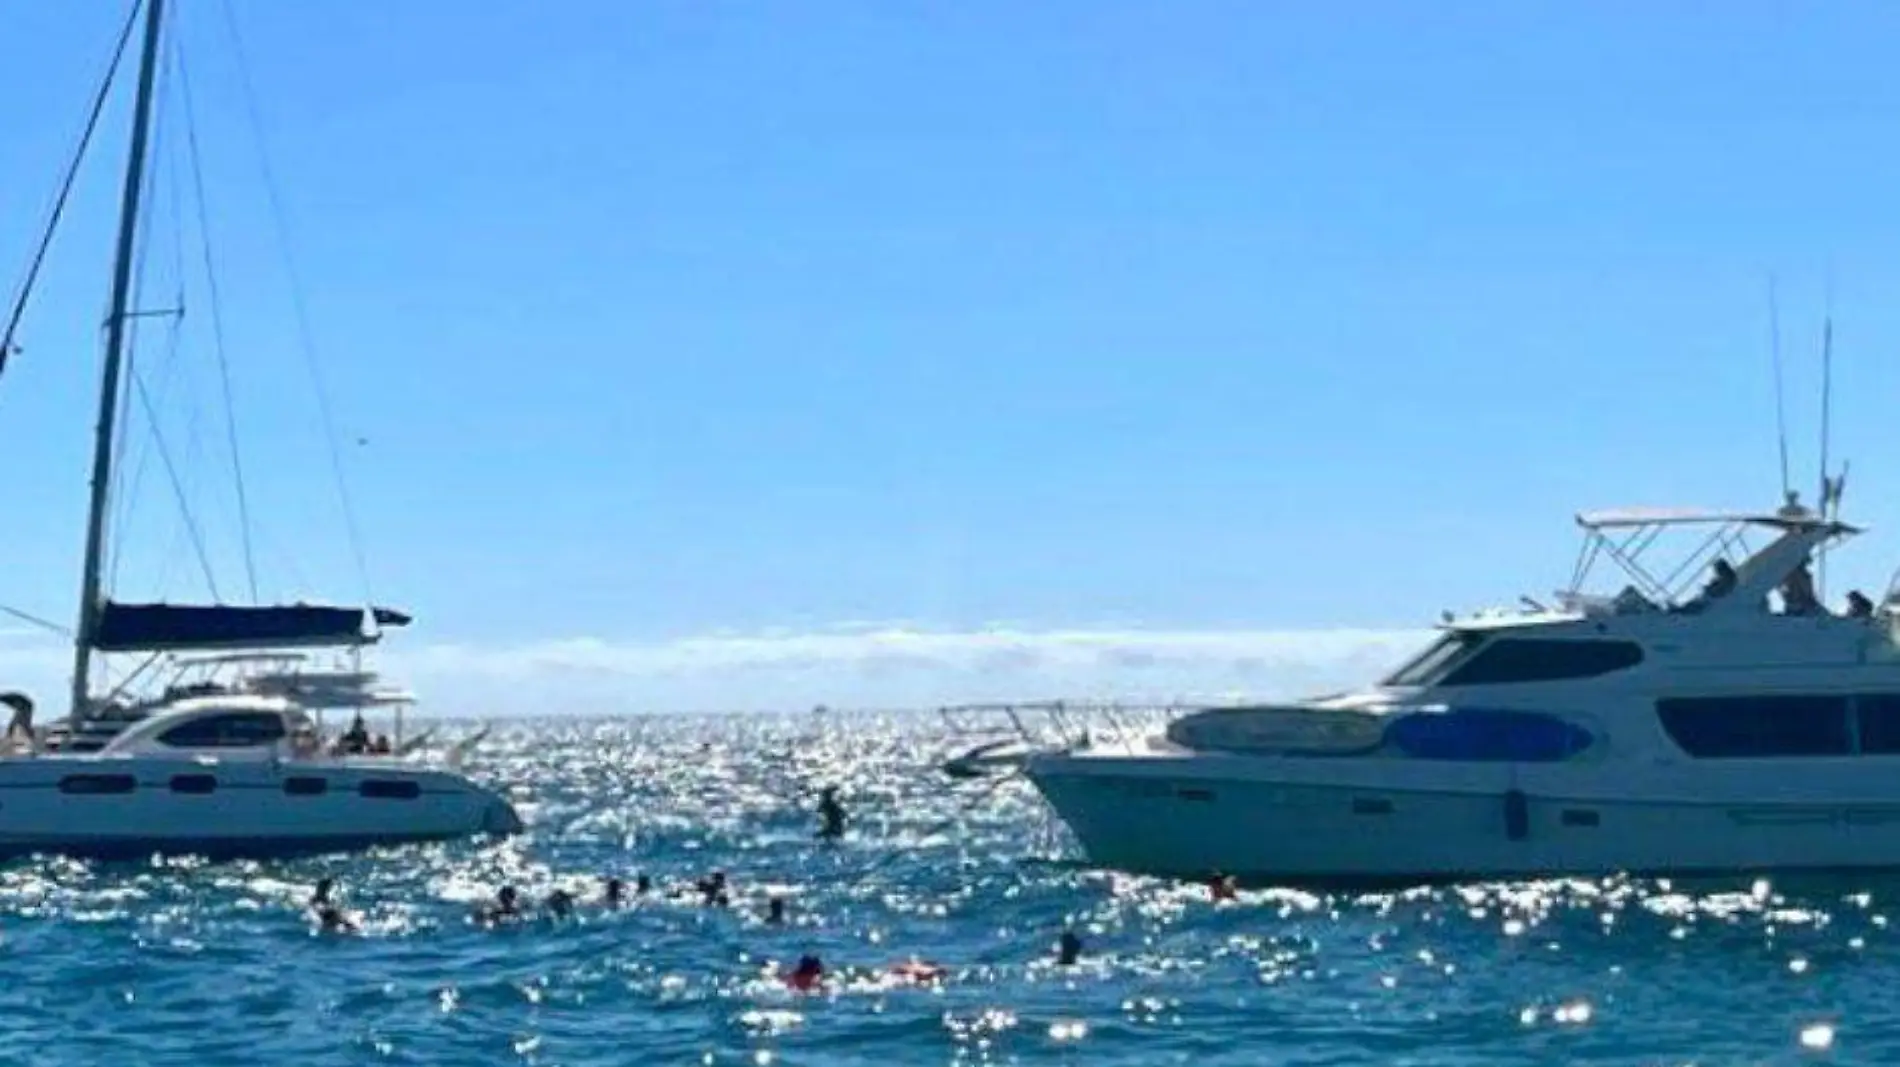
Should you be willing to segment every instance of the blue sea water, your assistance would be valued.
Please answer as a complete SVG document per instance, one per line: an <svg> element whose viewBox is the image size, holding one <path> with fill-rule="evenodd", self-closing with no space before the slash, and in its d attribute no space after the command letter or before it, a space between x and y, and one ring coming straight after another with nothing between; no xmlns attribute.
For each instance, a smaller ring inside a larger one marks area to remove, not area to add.
<svg viewBox="0 0 1900 1067"><path fill-rule="evenodd" d="M1900 1064L1900 946L1888 918L1900 905L1900 881L1692 887L1634 880L1469 886L1361 896L1260 889L1216 905L1200 887L1089 870L1027 784L952 783L933 768L957 743L933 718L807 715L534 721L496 731L472 770L516 791L530 831L505 843L437 845L284 863L96 865L49 859L0 869L0 1063L24 1065L481 1064L1197 1064ZM601 876L647 872L667 889L716 869L728 871L735 893L729 910L658 894L615 913L595 907ZM576 918L489 930L468 922L470 906L507 881L538 900L560 885L583 899ZM366 929L357 937L316 934L300 906L322 875L335 876ZM835 848L813 842L815 791L839 783L854 817L850 839ZM770 971L810 951L841 981L821 994L791 993ZM948 968L941 986L908 988L884 977L885 966L914 955ZM1053 966L1052 943L1071 924L1088 944L1080 967ZM790 900L789 926L762 923L764 902L775 893Z"/></svg>

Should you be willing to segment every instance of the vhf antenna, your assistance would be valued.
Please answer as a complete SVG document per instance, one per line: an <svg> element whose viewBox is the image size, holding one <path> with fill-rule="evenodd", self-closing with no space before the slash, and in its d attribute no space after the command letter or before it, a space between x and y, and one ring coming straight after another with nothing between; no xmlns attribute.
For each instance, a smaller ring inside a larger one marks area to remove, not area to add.
<svg viewBox="0 0 1900 1067"><path fill-rule="evenodd" d="M1789 464L1783 379L1777 285L1775 277L1772 273L1769 278L1769 315L1771 354L1774 375L1777 427L1782 494L1786 503L1793 501Z"/></svg>
<svg viewBox="0 0 1900 1067"><path fill-rule="evenodd" d="M1831 478L1828 469L1831 411L1831 374L1833 286L1831 276L1827 288L1822 345L1822 376L1820 442L1820 484L1819 511L1824 521L1831 521L1838 513L1839 498L1844 487L1845 469L1839 478ZM1826 565L1829 542L1824 542L1819 551L1817 588L1821 599L1826 600Z"/></svg>

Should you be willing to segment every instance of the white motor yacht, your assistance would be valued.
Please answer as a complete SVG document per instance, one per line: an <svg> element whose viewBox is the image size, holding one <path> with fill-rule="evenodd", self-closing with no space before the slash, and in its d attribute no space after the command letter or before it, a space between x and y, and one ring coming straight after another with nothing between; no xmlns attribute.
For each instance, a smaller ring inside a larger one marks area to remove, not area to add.
<svg viewBox="0 0 1900 1067"><path fill-rule="evenodd" d="M328 755L308 714L287 699L237 695L180 700L126 727L97 752L13 756L0 762L0 859L41 852L107 859L142 859L158 853L253 858L360 849L372 846L518 832L522 823L506 799L454 772L389 758Z"/></svg>
<svg viewBox="0 0 1900 1067"><path fill-rule="evenodd" d="M1624 872L1678 874L1900 866L1900 646L1891 609L1854 592L1846 614L1830 613L1812 597L1808 561L1857 529L1796 505L1767 514L1628 511L1579 515L1587 546L1575 579L1554 606L1446 622L1437 641L1386 679L1357 693L1283 705L1195 711L1142 740L1081 742L1032 754L1024 769L1096 865L1197 878L1218 872L1254 880L1380 882ZM1584 594L1583 581L1606 558L1619 565L1630 583L1612 598ZM1659 536L1689 531L1702 546L1660 569L1649 551ZM1688 595L1711 560L1716 577L1700 595Z"/></svg>

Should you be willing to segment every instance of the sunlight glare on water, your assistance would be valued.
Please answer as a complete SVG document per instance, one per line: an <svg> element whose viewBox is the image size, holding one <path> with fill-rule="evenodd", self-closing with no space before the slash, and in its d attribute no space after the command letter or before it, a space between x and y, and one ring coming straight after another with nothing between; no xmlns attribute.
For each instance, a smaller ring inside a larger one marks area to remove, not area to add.
<svg viewBox="0 0 1900 1067"><path fill-rule="evenodd" d="M530 832L508 842L435 845L285 863L103 866L52 859L0 870L0 945L10 978L0 989L0 1061L9 1064L703 1064L1554 1064L1900 1063L1900 1015L1888 994L1900 972L1888 921L1900 880L1694 885L1651 880L1556 881L1343 895L1260 888L1215 905L1203 887L1083 869L1066 835L1025 783L953 782L934 768L963 745L931 717L827 715L544 720L499 730L471 764L477 777L516 789ZM470 907L510 881L536 902L562 887L582 901L574 917L486 930L469 922ZM361 936L316 935L301 910L315 880L330 874L365 924ZM849 838L833 848L813 841L816 792L837 783L852 817ZM597 906L602 877L651 874L659 889L616 913ZM817 992L792 991L783 979L805 953L821 956L829 981ZM716 868L730 876L731 908L702 907L689 884ZM1066 926L1083 935L1087 953L1077 967L1055 966L1053 944ZM943 981L907 981L887 968L913 958L943 967ZM784 926L763 920L770 896L788 901Z"/></svg>

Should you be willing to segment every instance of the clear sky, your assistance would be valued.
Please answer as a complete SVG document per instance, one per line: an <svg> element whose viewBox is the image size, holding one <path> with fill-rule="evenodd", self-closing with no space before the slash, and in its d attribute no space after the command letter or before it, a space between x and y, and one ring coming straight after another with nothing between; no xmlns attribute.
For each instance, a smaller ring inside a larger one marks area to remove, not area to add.
<svg viewBox="0 0 1900 1067"><path fill-rule="evenodd" d="M1836 321L1835 454L1854 461L1847 510L1876 529L1836 562L1834 588L1881 586L1900 555L1900 431L1886 413L1900 393L1900 72L1893 5L1401 3L711 4L594 0L289 4L233 1L377 597L419 614L391 650L453 702L695 706L1282 687L1386 653L1383 633L1561 585L1575 553L1574 510L1620 504L1774 505L1778 488L1766 289L1777 273L1796 475L1814 481L1820 324L1831 288ZM359 595L220 0L173 0L204 160L209 219L265 595ZM9 502L0 603L68 620L77 588L91 409L125 111L111 111L0 392L0 483ZM0 6L0 263L17 279L125 7L99 2ZM188 310L171 379L159 320L148 323L140 360L187 471L222 594L245 599L174 69L144 305L165 306L183 241ZM160 469L148 468L123 526L122 597L203 596ZM41 648L15 633L0 666L48 671Z"/></svg>

